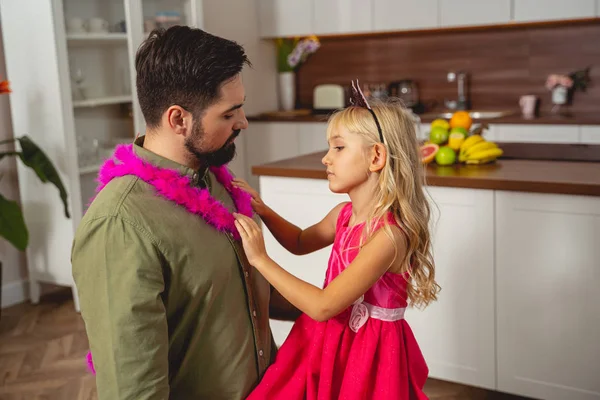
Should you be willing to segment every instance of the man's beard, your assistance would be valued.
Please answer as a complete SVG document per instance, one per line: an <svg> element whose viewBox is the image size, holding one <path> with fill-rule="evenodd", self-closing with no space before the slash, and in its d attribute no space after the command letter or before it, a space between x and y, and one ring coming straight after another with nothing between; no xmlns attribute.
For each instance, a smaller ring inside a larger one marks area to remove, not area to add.
<svg viewBox="0 0 600 400"><path fill-rule="evenodd" d="M233 131L231 135L222 147L216 150L207 152L202 151L197 147L197 143L201 143L204 132L200 123L196 123L194 127L191 136L186 139L185 144L186 149L199 161L201 165L208 167L225 165L231 161L236 156L236 147L234 141L239 134L240 130Z"/></svg>

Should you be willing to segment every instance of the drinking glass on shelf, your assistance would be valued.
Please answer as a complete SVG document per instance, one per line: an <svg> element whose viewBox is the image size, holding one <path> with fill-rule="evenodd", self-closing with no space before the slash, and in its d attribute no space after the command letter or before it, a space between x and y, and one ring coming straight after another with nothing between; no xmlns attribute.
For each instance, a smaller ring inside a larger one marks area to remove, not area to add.
<svg viewBox="0 0 600 400"><path fill-rule="evenodd" d="M75 95L76 95L78 99L85 99L85 97L82 89L83 85L83 83L85 80L82 69L78 67L76 67L74 72L72 78L75 84Z"/></svg>

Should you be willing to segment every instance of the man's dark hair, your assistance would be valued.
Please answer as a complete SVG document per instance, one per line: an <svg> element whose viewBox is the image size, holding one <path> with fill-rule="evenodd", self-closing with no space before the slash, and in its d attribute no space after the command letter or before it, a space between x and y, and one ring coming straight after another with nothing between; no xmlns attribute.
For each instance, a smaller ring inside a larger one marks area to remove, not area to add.
<svg viewBox="0 0 600 400"><path fill-rule="evenodd" d="M148 127L153 128L159 126L162 115L171 105L178 105L191 112L195 118L200 118L205 109L218 101L222 84L233 78L241 72L245 64L251 65L242 46L232 41L213 35L201 30L184 26L174 26L167 30L161 29L154 30L138 49L135 60L137 76L136 81L137 93L141 109Z"/></svg>

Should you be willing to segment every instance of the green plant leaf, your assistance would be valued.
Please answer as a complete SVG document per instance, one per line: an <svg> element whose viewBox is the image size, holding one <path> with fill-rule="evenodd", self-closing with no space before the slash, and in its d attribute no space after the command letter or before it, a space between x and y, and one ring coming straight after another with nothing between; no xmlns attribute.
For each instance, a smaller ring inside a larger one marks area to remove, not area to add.
<svg viewBox="0 0 600 400"><path fill-rule="evenodd" d="M68 208L67 193L65 188L56 169L53 164L43 151L27 136L18 138L22 151L20 156L25 165L26 165L33 169L42 182L49 182L55 185L59 191L64 207L65 217L70 218Z"/></svg>
<svg viewBox="0 0 600 400"><path fill-rule="evenodd" d="M28 244L28 231L19 205L14 201L8 200L0 194L0 235L6 239L18 249L24 251Z"/></svg>

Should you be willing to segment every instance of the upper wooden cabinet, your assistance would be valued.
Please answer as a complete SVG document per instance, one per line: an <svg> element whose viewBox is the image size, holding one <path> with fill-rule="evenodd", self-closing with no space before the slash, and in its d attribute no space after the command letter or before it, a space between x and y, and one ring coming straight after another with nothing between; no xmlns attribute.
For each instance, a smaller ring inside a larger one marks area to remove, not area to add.
<svg viewBox="0 0 600 400"><path fill-rule="evenodd" d="M596 0L590 0L513 0L514 14L514 20L518 22L556 20L586 18L591 18L596 16Z"/></svg>
<svg viewBox="0 0 600 400"><path fill-rule="evenodd" d="M312 33L313 29L313 0L258 0L259 10L259 30L262 37L304 36Z"/></svg>
<svg viewBox="0 0 600 400"><path fill-rule="evenodd" d="M484 1L478 0L439 0L440 14L440 27L459 26L466 26L496 24L510 23L511 19L511 10L512 0L488 0Z"/></svg>
<svg viewBox="0 0 600 400"><path fill-rule="evenodd" d="M314 33L318 35L323 34L363 33L372 31L372 0L315 0L313 4L314 18Z"/></svg>
<svg viewBox="0 0 600 400"><path fill-rule="evenodd" d="M416 29L435 28L439 27L438 14L439 16L438 0L373 0L373 31L395 31Z"/></svg>

